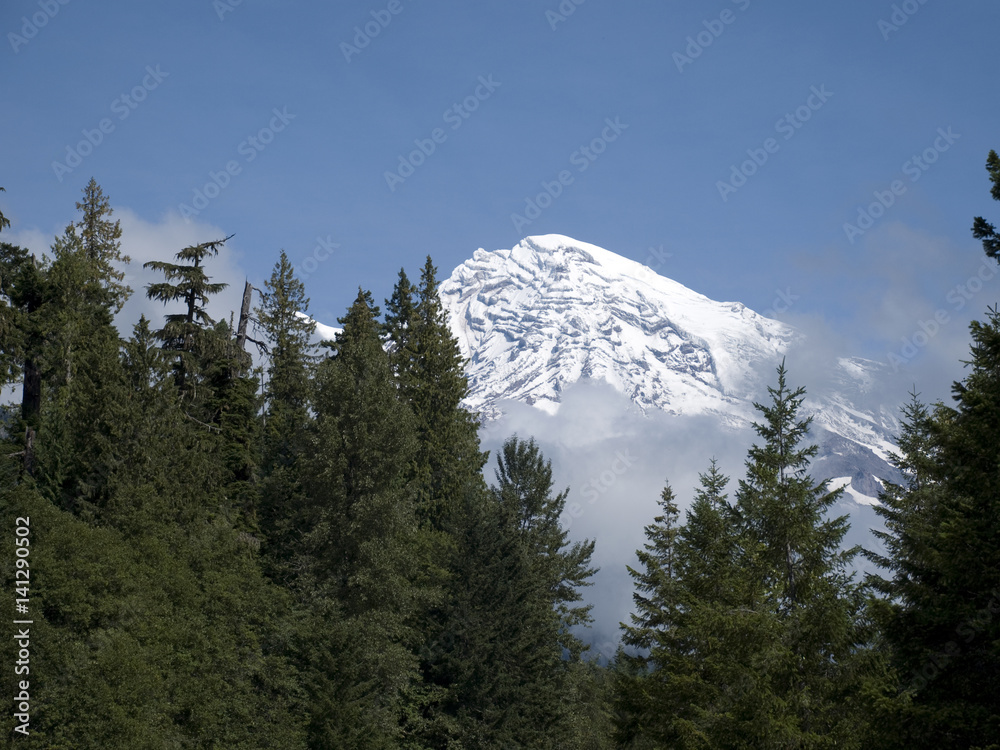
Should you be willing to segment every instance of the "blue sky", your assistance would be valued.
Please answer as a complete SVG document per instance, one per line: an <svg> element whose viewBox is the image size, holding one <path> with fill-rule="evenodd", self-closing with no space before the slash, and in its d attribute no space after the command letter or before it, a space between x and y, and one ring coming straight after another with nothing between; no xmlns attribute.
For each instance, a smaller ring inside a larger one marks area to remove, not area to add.
<svg viewBox="0 0 1000 750"><path fill-rule="evenodd" d="M41 252L74 216L74 204L91 175L104 187L126 228L126 248L140 260L169 255L187 244L236 233L216 276L239 287L244 275L261 286L282 247L307 275L314 316L329 323L344 312L360 284L384 300L401 265L414 275L428 253L445 276L478 248L506 248L529 234L565 233L633 258L717 300L736 300L809 329L843 351L885 361L918 338L897 374L941 398L967 347L966 323L1000 298L1000 283L969 231L974 215L998 218L983 165L989 149L1000 148L1000 104L995 94L995 37L1000 7L990 0L877 2L575 0L505 3L351 0L333 4L271 0L184 0L168 3L64 0L7 0L0 11L1 209L12 221L11 236ZM882 195L864 234L844 230ZM948 318L930 335L919 334L941 310Z"/></svg>

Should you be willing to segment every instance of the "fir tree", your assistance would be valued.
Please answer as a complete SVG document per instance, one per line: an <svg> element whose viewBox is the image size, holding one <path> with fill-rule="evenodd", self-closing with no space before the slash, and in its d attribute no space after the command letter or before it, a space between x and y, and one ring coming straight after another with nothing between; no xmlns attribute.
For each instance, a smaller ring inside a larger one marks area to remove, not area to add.
<svg viewBox="0 0 1000 750"><path fill-rule="evenodd" d="M303 283L297 277L283 250L265 286L262 302L257 309L257 318L270 344L267 383L264 390L266 422L264 442L264 468L269 473L279 466L289 466L297 451L308 417L311 390L310 374L315 358L310 340L315 328L307 316L309 304Z"/></svg>
<svg viewBox="0 0 1000 750"><path fill-rule="evenodd" d="M41 378L38 361L45 338L38 311L45 299L45 276L37 261L26 249L6 243L0 243L0 384L5 385L23 377L25 394L22 400L22 418L33 428L37 428L36 417L40 407Z"/></svg>
<svg viewBox="0 0 1000 750"><path fill-rule="evenodd" d="M987 256L1000 262L1000 235L993 224L988 222L982 217L976 217L972 228L973 236L983 242L984 250ZM994 200L1000 201L1000 157L995 150L991 150L988 155L986 163L986 169L992 182L991 195Z"/></svg>
<svg viewBox="0 0 1000 750"><path fill-rule="evenodd" d="M84 202L77 204L82 213L80 221L67 227L65 233L54 241L52 258L22 266L30 280L24 288L31 289L25 308L23 331L24 393L21 410L27 426L26 461L34 451L32 472L37 474L41 490L58 505L80 514L93 514L104 501L113 460L111 444L120 424L115 415L121 401L118 359L120 340L112 319L126 299L129 290L118 282L124 277L112 264L128 260L120 255L120 226L109 221L111 210L99 187L92 181L84 191ZM29 444L35 427L38 435L36 447Z"/></svg>
<svg viewBox="0 0 1000 750"><path fill-rule="evenodd" d="M914 397L905 411L899 463L905 484L887 487L879 513L886 519L885 554L871 556L894 575L876 582L885 599L878 612L901 685L897 701L887 708L898 734L891 740L896 747L995 747L1000 731L1000 702L993 687L1000 676L1000 572L1000 522L997 509L1000 486L997 476L998 423L1000 408L1000 316L994 308L985 322L973 321L971 371L963 382L954 384L955 408L940 405L930 414Z"/></svg>
<svg viewBox="0 0 1000 750"><path fill-rule="evenodd" d="M528 579L523 585L528 590L520 595L537 610L533 617L525 618L521 635L532 642L533 660L522 664L521 684L525 689L517 712L547 730L543 735L553 740L565 740L568 718L558 695L570 687L569 665L578 662L585 646L570 630L591 623L590 605L582 604L582 588L591 585L590 579L597 571L590 565L595 546L594 540L572 543L559 521L570 490L554 494L551 462L545 460L533 439L525 441L514 436L505 441L497 457L496 484L491 487L491 492L502 513L503 524L519 543L520 553L527 562Z"/></svg>
<svg viewBox="0 0 1000 750"><path fill-rule="evenodd" d="M668 483L662 492L659 502L660 514L645 528L646 544L635 552L642 569L626 568L635 582L633 597L635 611L630 615L631 625L623 625L622 643L636 651L632 654L620 649L618 655L617 704L618 708L617 739L622 746L643 747L645 742L667 742L677 744L680 740L675 725L688 708L675 702L670 683L674 675L682 671L681 661L685 658L681 644L684 600L679 573L678 544L680 535L679 512L672 489Z"/></svg>
<svg viewBox="0 0 1000 750"><path fill-rule="evenodd" d="M724 491L730 479L721 473L716 460L712 459L707 472L699 475L700 485L697 489L678 543L679 550L681 577L684 581L688 597L695 601L733 604L735 597L735 570L738 536L735 513Z"/></svg>
<svg viewBox="0 0 1000 750"><path fill-rule="evenodd" d="M144 264L144 268L151 268L162 273L167 280L147 286L147 298L165 303L182 302L185 308L183 312L166 314L166 323L156 334L161 341L164 349L175 353L177 358L175 369L178 387L183 391L193 385L187 381L189 373L197 373L199 369L198 355L207 349L207 341L215 322L207 313L206 307L211 295L216 294L226 288L228 284L210 282L203 265L205 259L216 255L230 237L187 247L178 252L175 257L182 263L171 263L163 261L151 261Z"/></svg>
<svg viewBox="0 0 1000 750"><path fill-rule="evenodd" d="M777 388L768 388L772 404L756 406L765 419L754 427L764 442L750 449L747 464L747 478L740 482L735 508L741 525L739 565L747 573L746 605L770 617L780 626L780 640L768 656L770 680L763 706L773 705L773 712L752 723L762 736L785 737L791 742L814 743L821 737L838 737L840 742L856 742L852 717L842 697L856 687L853 658L862 644L856 624L863 602L862 590L854 583L848 566L858 550L841 550L841 543L847 530L847 517L827 518L827 513L843 491L829 492L826 481L816 483L807 473L809 461L819 450L813 444L802 448L811 420L797 417L805 389L788 389L784 363L779 367Z"/></svg>
<svg viewBox="0 0 1000 750"><path fill-rule="evenodd" d="M677 511L668 488L664 496L664 514L646 531L650 542L640 558L646 571L634 574L639 582L636 620L625 641L649 653L623 665L619 679L619 738L643 745L692 748L728 746L777 747L859 746L858 705L849 698L860 691L859 656L866 646L859 625L863 595L846 570L853 553L839 549L846 527L844 519L826 519L826 511L840 493L828 493L825 482L815 483L806 472L816 448L800 446L810 423L797 417L804 391L787 389L783 364L769 405L757 405L765 419L755 427L763 442L749 449L746 480L741 481L735 505L730 506L722 492L726 482L713 463L701 479L701 487L683 528L676 528Z"/></svg>
<svg viewBox="0 0 1000 750"><path fill-rule="evenodd" d="M5 228L10 227L10 221L4 216L2 212L0 212L0 233ZM0 187L0 192L5 192L5 188Z"/></svg>
<svg viewBox="0 0 1000 750"><path fill-rule="evenodd" d="M335 713L313 713L311 735L324 746L390 747L398 735L402 697L414 674L414 661L409 648L413 639L407 624L414 605L409 583L413 574L412 539L414 524L411 492L405 471L414 449L411 414L398 396L375 317L378 313L368 293L360 291L332 345L332 356L321 364L315 405L316 423L303 474L309 505L301 550L296 565L304 572L296 586L314 610L330 612L324 616L329 644L311 659L321 671L311 670L315 709L337 706Z"/></svg>
<svg viewBox="0 0 1000 750"><path fill-rule="evenodd" d="M447 315L439 299L436 269L428 255L418 286L414 289L402 271L391 300L387 301L389 312L387 323L383 326L393 344L393 360L401 394L414 412L419 446L412 466L417 489L418 514L422 524L431 529L440 531L447 522L450 504L465 496L469 483L477 483L487 456L479 450L477 418L460 405L469 390L458 345L448 326Z"/></svg>
<svg viewBox="0 0 1000 750"><path fill-rule="evenodd" d="M66 231L79 234L83 251L88 259L95 267L94 275L101 280L101 289L108 299L107 305L115 315L119 312L132 291L124 282L125 275L115 264L130 263L130 258L121 253L121 229L119 221L110 222L113 213L109 200L92 177L84 191L84 199L75 206L83 214L78 222Z"/></svg>
<svg viewBox="0 0 1000 750"><path fill-rule="evenodd" d="M306 317L309 303L302 285L283 250L265 286L262 302L257 309L257 318L269 343L267 381L264 391L264 421L262 447L261 525L267 542L265 550L270 575L288 582L293 576L289 564L302 521L301 515L305 500L302 489L300 460L307 446L313 386L311 379L316 360L310 340L314 326Z"/></svg>
<svg viewBox="0 0 1000 750"><path fill-rule="evenodd" d="M412 484L419 531L416 547L418 577L415 582L419 604L413 625L423 643L418 649L425 681L414 688L407 698L408 733L415 737L424 737L431 746L441 746L454 730L452 713L439 702L448 699L451 677L442 676L440 643L447 639L458 593L452 585L457 575L452 566L463 565L461 531L469 521L464 508L470 497L480 498L487 492L481 472L487 456L479 450L478 419L460 404L468 390L462 359L439 298L436 270L428 256L416 288L401 270L392 298L387 301L387 315L382 330L388 340L396 388L412 413L417 448L407 464L407 477Z"/></svg>
<svg viewBox="0 0 1000 750"><path fill-rule="evenodd" d="M417 291L410 282L402 267L391 298L385 301L386 305L383 327L383 333L390 343L390 356L394 371L400 378L401 387L405 389L412 385L409 381L415 366L413 348L415 344L414 335L417 325L415 296Z"/></svg>
<svg viewBox="0 0 1000 750"><path fill-rule="evenodd" d="M581 606L579 588L590 584L593 541L570 544L558 521L568 494L552 492L551 468L534 442L512 438L506 441L497 460L496 483L486 495L470 493L452 521L447 596L439 611L440 627L425 656L427 682L442 691L417 733L435 748L451 741L468 748L569 746L575 736L574 707L564 697L586 685L581 655L584 646L568 629L589 621L589 606Z"/></svg>
<svg viewBox="0 0 1000 750"><path fill-rule="evenodd" d="M524 442L515 436L505 441L497 458L496 483L492 488L492 495L508 515L508 522L520 537L547 598L547 606L553 609L559 617L559 632L564 635L563 647L576 656L581 652L581 644L568 634L571 627L590 623L590 605L579 605L582 600L581 588L591 585L589 579L597 571L589 566L595 546L594 540L570 544L567 530L561 527L559 519L565 506L569 489L554 495L551 462L545 460L533 439Z"/></svg>

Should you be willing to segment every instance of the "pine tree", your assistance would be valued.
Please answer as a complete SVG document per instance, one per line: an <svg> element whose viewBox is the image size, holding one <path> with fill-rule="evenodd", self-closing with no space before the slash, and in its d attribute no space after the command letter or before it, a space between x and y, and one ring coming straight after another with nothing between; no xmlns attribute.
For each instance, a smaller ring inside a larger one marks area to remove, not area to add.
<svg viewBox="0 0 1000 750"><path fill-rule="evenodd" d="M16 369L13 352L14 348L13 339L18 329L15 320L17 313L17 307L11 298L11 292L14 285L13 280L26 259L27 251L5 242L0 244L0 388L5 387L15 375ZM10 226L10 222L0 211L0 232ZM4 188L0 186L0 192L5 192Z"/></svg>
<svg viewBox="0 0 1000 750"><path fill-rule="evenodd" d="M407 477L413 486L419 531L416 550L418 576L415 589L419 601L414 626L422 643L418 649L424 681L413 688L407 699L408 733L415 738L422 737L432 746L441 746L455 730L449 708L439 703L447 699L451 678L441 675L441 643L447 638L458 595L452 584L458 574L452 566L463 565L461 536L464 525L470 522L464 508L471 498L481 498L487 493L481 471L488 455L479 450L478 419L460 404L469 390L458 345L448 326L447 317L439 298L436 270L428 256L417 288L412 285L402 270L391 299L387 301L387 315L382 330L390 346L390 358L398 392L413 414L417 447L407 466Z"/></svg>
<svg viewBox="0 0 1000 750"><path fill-rule="evenodd" d="M662 501L665 513L646 531L650 540L640 558L646 570L635 574L638 584L636 619L624 642L649 652L635 657L620 656L618 738L640 748L647 745L686 748L859 746L857 701L851 699L861 690L860 657L866 645L859 624L863 592L852 582L847 567L854 552L840 550L846 520L824 518L837 495L807 476L807 467L816 447L800 447L810 423L797 417L804 390L789 391L782 364L769 406L757 404L765 419L755 427L763 442L749 450L746 479L741 481L734 506L722 494L727 481L713 462L702 481L684 527L677 528L677 510L668 486Z"/></svg>
<svg viewBox="0 0 1000 750"><path fill-rule="evenodd" d="M151 261L144 264L144 268L151 268L162 273L167 280L147 286L147 298L166 303L182 301L185 307L184 312L167 314L165 324L156 334L161 341L164 349L175 353L177 358L175 368L178 387L183 391L190 391L194 385L190 382L190 376L200 370L199 356L209 348L208 341L215 323L205 309L211 295L216 294L226 288L228 284L210 282L202 263L205 259L217 255L229 236L224 239L187 247L178 252L175 257L182 263L171 263L163 261Z"/></svg>
<svg viewBox="0 0 1000 750"><path fill-rule="evenodd" d="M557 697L551 679L558 653L555 642L538 644L537 634L551 624L551 617L538 606L538 592L530 561L504 510L490 494L470 494L451 519L448 569L451 574L444 601L435 611L438 627L422 651L425 695L429 698L419 717L410 720L414 747L545 747L538 739L544 735L546 716L539 714L540 702Z"/></svg>
<svg viewBox="0 0 1000 750"><path fill-rule="evenodd" d="M972 228L973 236L983 242L984 250L987 256L1000 262L1000 235L993 224L989 223L982 217L976 217ZM986 169L989 174L992 183L991 194L994 200L1000 201L1000 157L995 150L991 150L988 155L986 163Z"/></svg>
<svg viewBox="0 0 1000 750"><path fill-rule="evenodd" d="M768 656L770 680L762 706L772 712L755 718L752 725L759 735L812 745L824 737L844 743L857 743L850 707L842 698L856 688L853 660L862 645L857 623L863 601L863 590L854 583L848 566L858 550L841 550L841 543L848 527L846 517L829 519L826 515L843 490L829 492L826 481L816 483L807 473L809 461L817 452L816 446L801 447L812 418L797 418L805 390L787 388L784 363L779 367L777 388L767 388L772 400L770 405L755 404L765 420L754 427L764 442L749 449L746 479L740 482L735 505L741 527L739 565L747 573L746 605L769 617L780 626L780 640Z"/></svg>
<svg viewBox="0 0 1000 750"><path fill-rule="evenodd" d="M514 436L504 442L497 457L496 482L491 488L492 497L501 510L504 524L517 540L528 567L527 599L537 610L537 614L523 622L521 635L531 640L535 663L523 663L521 683L526 689L517 711L524 719L545 728L544 736L558 745L568 731L566 709L557 696L570 687L569 665L578 662L586 647L570 630L591 623L590 605L584 604L581 589L591 585L590 578L598 571L590 565L596 542L592 540L571 543L567 532L559 523L570 490L554 493L551 462L544 459L534 439L523 441Z"/></svg>
<svg viewBox="0 0 1000 750"><path fill-rule="evenodd" d="M288 466L294 458L307 422L311 392L310 373L315 357L310 341L314 326L307 317L309 304L303 283L297 278L285 252L281 251L280 256L265 287L263 298L257 310L257 318L270 344L267 384L264 390L266 422L264 444L264 469L269 473L279 466Z"/></svg>
<svg viewBox="0 0 1000 750"><path fill-rule="evenodd" d="M880 718L888 728L883 743L893 747L1000 747L1000 705L995 687L1000 675L1000 548L998 457L1000 406L1000 311L992 307L984 321L973 321L970 371L964 380L953 385L954 407L939 404L929 411L913 393L905 409L897 463L904 483L887 485L878 511L886 522L886 532L878 535L886 548L884 554L868 553L891 577L873 577L875 587L883 597L875 609L899 683L897 695L879 702ZM974 218L973 237L982 240L986 256L1000 261L1000 235L984 218ZM991 149L986 164L993 199L1000 200L1000 157Z"/></svg>
<svg viewBox="0 0 1000 750"><path fill-rule="evenodd" d="M23 339L24 391L21 410L28 430L24 456L39 480L41 490L58 505L79 514L94 514L104 501L113 458L109 449L118 426L114 412L120 408L119 335L112 322L130 290L119 282L124 276L112 264L129 260L120 254L120 226L110 221L111 208L93 179L84 192L84 201L77 204L82 214L78 223L69 225L52 246L53 257L23 267L32 281L24 287L31 290L24 311ZM37 428L37 445L32 446L32 434Z"/></svg>
<svg viewBox="0 0 1000 750"><path fill-rule="evenodd" d="M390 356L394 371L400 378L400 386L406 390L412 385L409 381L409 375L413 372L415 365L414 341L413 336L417 327L416 306L415 298L417 291L410 282L402 267L391 298L385 301L386 305L383 327L383 333L390 343Z"/></svg>
<svg viewBox="0 0 1000 750"><path fill-rule="evenodd" d="M95 266L94 275L101 280L101 290L107 298L106 306L116 315L133 291L124 283L125 273L117 268L115 264L130 263L130 258L121 253L121 229L119 220L111 223L110 218L113 213L109 200L92 177L84 191L84 199L75 205L82 213L80 220L66 231L78 232L85 257Z"/></svg>
<svg viewBox="0 0 1000 750"><path fill-rule="evenodd" d="M672 488L667 483L658 502L661 512L645 529L647 542L636 553L641 569L628 566L628 572L635 582L633 597L635 611L630 615L631 625L622 624L622 643L636 652L619 651L617 658L619 665L617 688L618 721L616 734L619 745L642 748L648 742L670 743L684 748L675 725L690 710L681 702L675 701L670 682L674 675L687 669L681 663L685 658L681 644L683 636L684 595L679 575L678 545L680 536L679 513Z"/></svg>
<svg viewBox="0 0 1000 750"><path fill-rule="evenodd" d="M564 696L585 686L581 658L583 645L569 629L589 621L589 606L580 605L580 588L589 584L593 541L570 543L558 520L568 493L553 494L551 464L545 461L533 440L522 441L515 437L506 441L497 459L496 483L486 495L471 492L452 518L448 584L445 601L438 612L440 625L425 657L425 680L442 691L417 733L435 748L451 741L470 748L513 747L564 747L574 738L573 708Z"/></svg>
<svg viewBox="0 0 1000 750"><path fill-rule="evenodd" d="M579 655L582 645L568 633L571 628L589 623L591 606L578 604L582 601L581 588L591 585L589 579L597 571L589 566L595 547L594 540L570 544L568 532L561 527L559 519L565 506L569 490L553 495L552 464L544 459L534 440L522 441L515 436L505 441L497 458L496 483L492 488L492 495L508 515L508 521L519 535L545 592L548 604L558 615L562 646L575 656Z"/></svg>
<svg viewBox="0 0 1000 750"><path fill-rule="evenodd" d="M707 471L699 475L700 485L697 489L678 543L681 574L688 596L694 601L732 604L735 600L735 565L738 546L738 530L734 511L724 491L730 479L719 471L717 461L713 458Z"/></svg>
<svg viewBox="0 0 1000 750"><path fill-rule="evenodd" d="M1000 702L993 687L1000 676L1000 572L1000 519L997 508L1000 486L997 476L998 421L1000 412L1000 316L994 308L985 322L973 321L971 371L963 382L954 384L955 408L938 405L931 414L913 397L905 411L898 464L905 484L887 486L880 514L886 519L885 554L871 557L893 574L891 579L877 579L877 587L885 598L877 613L891 651L892 662L901 681L898 699L886 708L896 730L895 747L996 747L1000 729Z"/></svg>
<svg viewBox="0 0 1000 750"><path fill-rule="evenodd" d="M296 585L305 601L323 615L328 646L314 647L311 691L314 703L311 733L317 746L392 747L399 732L402 695L413 678L415 664L409 648L414 638L407 625L414 606L409 584L414 572L412 551L414 524L411 490L405 471L415 448L411 415L398 396L375 317L379 313L367 292L360 291L332 345L332 356L320 365L315 405L316 423L303 474L309 505L297 566L303 573Z"/></svg>
<svg viewBox="0 0 1000 750"><path fill-rule="evenodd" d="M225 458L211 434L185 417L148 326L142 320L131 340L96 370L87 365L88 348L77 350L77 368L69 382L54 385L45 400L39 441L40 479L1 490L0 514L9 526L17 514L32 517L32 614L38 647L33 653L33 684L37 689L31 732L46 747L152 747L214 744L227 747L303 747L297 679L282 654L288 596L263 581L247 539L235 529L237 516L227 498ZM100 472L100 505L91 509L78 503L92 475L78 468L93 463ZM54 504L48 497L55 487L56 458L74 489Z"/></svg>
<svg viewBox="0 0 1000 750"><path fill-rule="evenodd" d="M22 406L22 418L34 428L38 428L34 418L40 407L40 374L37 361L44 339L37 313L45 298L45 277L37 261L26 249L7 243L0 243L0 384L6 385L23 377L26 385Z"/></svg>
<svg viewBox="0 0 1000 750"><path fill-rule="evenodd" d="M2 212L0 212L0 233L5 228L10 227L10 221L4 216ZM5 188L0 187L0 192L5 192Z"/></svg>
<svg viewBox="0 0 1000 750"><path fill-rule="evenodd" d="M262 445L261 523L266 542L265 550L269 574L277 580L289 581L294 577L289 565L298 535L305 499L302 488L300 460L307 446L313 386L311 379L316 360L310 340L314 325L307 319L309 302L302 285L283 250L265 286L262 302L257 309L257 317L269 344L268 378L264 391L264 421Z"/></svg>
<svg viewBox="0 0 1000 750"><path fill-rule="evenodd" d="M463 408L460 402L467 396L468 387L458 343L452 334L438 292L437 271L428 255L418 286L414 289L402 271L391 300L387 301L389 315L384 328L393 344L393 363L401 393L415 415L419 447L412 467L417 489L418 515L424 526L439 532L447 522L450 503L459 501L469 489L467 484L481 482L480 475L487 456L479 450L478 418Z"/></svg>

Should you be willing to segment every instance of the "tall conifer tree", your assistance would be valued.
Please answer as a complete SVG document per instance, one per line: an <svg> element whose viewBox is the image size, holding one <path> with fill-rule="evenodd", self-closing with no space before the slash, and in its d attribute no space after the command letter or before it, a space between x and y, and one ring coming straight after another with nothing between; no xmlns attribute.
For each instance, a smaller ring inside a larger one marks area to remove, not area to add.
<svg viewBox="0 0 1000 750"><path fill-rule="evenodd" d="M315 429L303 472L309 507L297 566L303 573L296 586L315 612L323 612L320 629L308 647L314 708L310 730L316 747L393 747L398 740L402 697L414 676L415 663L410 650L413 639L407 624L414 605L410 588L414 562L412 555L414 524L412 497L406 469L415 448L410 409L400 401L375 317L379 313L367 292L360 293L342 322L343 329L332 344L332 356L319 366Z"/></svg>
<svg viewBox="0 0 1000 750"><path fill-rule="evenodd" d="M200 369L199 355L206 353L215 323L206 310L209 298L227 287L227 283L211 282L203 264L206 259L217 255L220 249L230 237L187 247L178 252L175 257L182 263L151 261L144 264L144 268L151 268L162 273L167 280L148 285L147 298L165 303L183 302L184 312L167 314L165 325L157 331L157 337L162 341L164 349L175 353L176 359L175 369L178 388L190 390L189 374L197 374Z"/></svg>
<svg viewBox="0 0 1000 750"><path fill-rule="evenodd" d="M886 519L885 555L869 555L893 576L875 581L884 598L877 612L900 683L897 700L886 705L886 746L917 748L958 747L993 748L1000 733L1000 703L994 686L1000 678L1000 526L1000 482L997 477L1000 413L1000 315L993 309L985 322L973 321L971 373L954 387L955 408L938 405L932 414L913 397L905 411L898 464L905 483L886 487L878 513Z"/></svg>
<svg viewBox="0 0 1000 750"><path fill-rule="evenodd" d="M309 303L302 284L283 250L266 283L263 298L257 310L257 318L268 342L267 382L264 391L264 421L262 447L261 526L267 542L265 550L270 575L287 582L293 575L289 563L299 534L305 500L301 480L301 459L307 448L307 436L311 421L309 409L312 402L313 376L316 360L310 340L315 326L307 317Z"/></svg>
<svg viewBox="0 0 1000 750"><path fill-rule="evenodd" d="M400 390L415 415L418 438L418 448L413 468L418 494L418 513L422 523L430 529L440 530L446 525L450 504L461 502L471 483L481 483L481 471L487 457L479 448L477 417L462 407L461 402L469 391L459 346L451 331L438 292L437 271L428 255L416 288L401 271L392 299L387 301L389 316L384 328L392 342L394 366Z"/></svg>

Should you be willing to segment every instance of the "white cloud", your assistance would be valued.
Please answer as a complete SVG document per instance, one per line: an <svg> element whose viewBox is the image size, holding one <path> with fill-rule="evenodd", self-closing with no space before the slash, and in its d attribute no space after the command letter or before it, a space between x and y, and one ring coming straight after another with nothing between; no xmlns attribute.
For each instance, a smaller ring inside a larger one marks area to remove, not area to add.
<svg viewBox="0 0 1000 750"><path fill-rule="evenodd" d="M124 268L126 276L125 281L134 292L115 320L122 336L127 338L141 315L145 315L154 329L161 326L165 313L180 311L181 305L164 306L145 297L148 284L164 280L162 275L150 269L143 269L144 262L155 260L174 262L176 253L185 247L223 238L228 235L222 228L203 222L185 220L172 210L157 221L146 220L128 208L114 208L112 219L120 220L122 231L122 253L132 259ZM240 239L237 235L224 245L217 256L206 261L206 270L213 281L230 285L209 302L208 311L215 321L239 314L246 274L240 265ZM46 232L34 227L4 233L3 240L24 247L39 257L52 255L51 245L77 217L73 216L62 226Z"/></svg>
<svg viewBox="0 0 1000 750"><path fill-rule="evenodd" d="M580 633L604 656L612 655L620 637L619 622L627 620L632 608L632 582L625 565L637 565L635 551L645 543L644 529L658 513L657 503L668 480L684 517L698 483L698 474L706 470L712 457L718 458L720 469L732 478L728 489L732 499L753 434L723 431L715 419L700 416L678 417L657 412L645 417L630 408L631 402L607 383L583 381L567 389L557 414L551 415L516 401L500 403L505 417L484 426L481 435L484 447L492 452L486 475L489 482L494 483L495 455L503 440L515 433L524 440L534 437L545 458L552 461L555 493L570 488L563 520L573 540L596 539L593 563L600 569L593 586L582 591L586 601L593 604L593 631Z"/></svg>
<svg viewBox="0 0 1000 750"><path fill-rule="evenodd" d="M126 268L126 282L133 290L133 294L120 313L116 321L123 336L129 336L133 325L145 314L153 329L161 326L165 314L182 311L179 303L166 306L146 298L146 286L163 280L162 275L151 269L144 269L142 264L155 260L174 262L176 253L186 247L224 238L228 235L224 230L208 223L184 220L175 212L168 213L158 222L147 221L128 209L115 209L114 218L121 220L123 253L131 258L131 262ZM216 320L229 319L232 314L238 318L246 274L240 266L240 239L237 235L220 248L218 256L206 260L205 267L213 282L228 283L228 287L212 299L208 306L208 313Z"/></svg>

